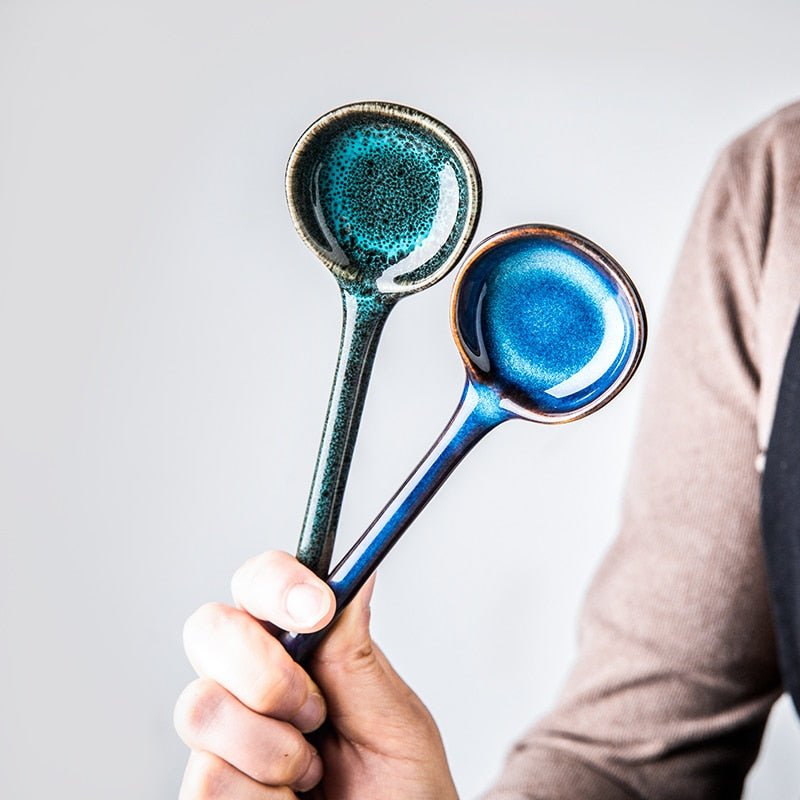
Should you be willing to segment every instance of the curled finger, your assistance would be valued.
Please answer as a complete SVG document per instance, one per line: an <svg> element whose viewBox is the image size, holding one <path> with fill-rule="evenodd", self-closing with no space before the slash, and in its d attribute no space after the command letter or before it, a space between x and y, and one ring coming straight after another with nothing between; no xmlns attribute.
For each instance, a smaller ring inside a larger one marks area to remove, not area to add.
<svg viewBox="0 0 800 800"><path fill-rule="evenodd" d="M267 620L284 629L296 632L310 632L320 629L331 621L335 608L335 600L330 587L288 553L277 551L269 551L249 559L235 574L232 581L232 591L235 602L258 619Z"/></svg>
<svg viewBox="0 0 800 800"><path fill-rule="evenodd" d="M319 689L306 672L289 656L280 643L265 630L259 622L245 611L218 603L204 605L190 617L184 628L184 645L190 661L200 676L211 678L225 688L252 710L293 724L303 732L310 732L320 726L326 714L325 704Z"/></svg>
<svg viewBox="0 0 800 800"><path fill-rule="evenodd" d="M287 723L257 714L242 704L221 686L208 679L198 679L188 686L180 696L175 711L175 727L184 742L193 750L211 752L258 783L275 787L290 787L299 791L306 791L318 783L322 774L322 763L319 755L296 728Z"/></svg>
<svg viewBox="0 0 800 800"><path fill-rule="evenodd" d="M292 790L287 787L269 787L255 781L212 753L201 751L193 751L189 758L181 786L179 800L229 800L234 797L238 800L296 800L296 796Z"/></svg>

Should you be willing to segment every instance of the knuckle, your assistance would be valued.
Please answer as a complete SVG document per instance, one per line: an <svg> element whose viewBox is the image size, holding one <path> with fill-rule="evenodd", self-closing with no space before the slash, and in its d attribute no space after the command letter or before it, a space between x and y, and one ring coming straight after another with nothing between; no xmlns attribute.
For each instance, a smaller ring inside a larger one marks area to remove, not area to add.
<svg viewBox="0 0 800 800"><path fill-rule="evenodd" d="M290 557L286 552L278 550L268 550L256 556L255 556L245 563L241 569L245 574L248 573L255 576L273 575L280 572L286 565L287 561Z"/></svg>
<svg viewBox="0 0 800 800"><path fill-rule="evenodd" d="M231 607L219 602L208 602L199 607L187 620L184 628L192 631L196 629L213 629L217 627L231 616L234 611Z"/></svg>
<svg viewBox="0 0 800 800"><path fill-rule="evenodd" d="M264 564L270 565L285 564L291 557L286 551L272 549L264 552L260 557Z"/></svg>
<svg viewBox="0 0 800 800"><path fill-rule="evenodd" d="M236 610L231 607L219 602L210 602L201 606L189 616L184 625L183 632L183 638L185 649L189 652L198 640L208 636L212 636L236 614Z"/></svg>
<svg viewBox="0 0 800 800"><path fill-rule="evenodd" d="M179 800L220 800L229 795L228 771L223 761L212 753L197 751L192 754L185 778L182 786Z"/></svg>
<svg viewBox="0 0 800 800"><path fill-rule="evenodd" d="M280 594L279 587L285 576L288 564L292 557L283 551L269 550L253 557L246 561L234 574L231 581L231 591L236 603L241 606L248 607L256 597L259 611L261 611L265 599L263 589L267 583L271 588L271 596Z"/></svg>
<svg viewBox="0 0 800 800"><path fill-rule="evenodd" d="M231 592L234 598L239 601L252 582L259 569L259 565L263 561L264 553L247 559L234 573L231 580Z"/></svg>
<svg viewBox="0 0 800 800"><path fill-rule="evenodd" d="M252 687L253 700L255 710L263 714L279 711L289 712L297 710L305 699L307 693L302 673L291 664L280 664L281 659L272 659L255 680Z"/></svg>
<svg viewBox="0 0 800 800"><path fill-rule="evenodd" d="M180 737L189 745L200 740L207 729L213 725L223 699L223 694L216 683L208 679L197 679L188 685L180 695L175 707L174 718L174 725Z"/></svg>
<svg viewBox="0 0 800 800"><path fill-rule="evenodd" d="M276 750L276 754L270 769L270 775L263 781L284 786L290 785L302 777L308 767L311 757L309 746L300 734L287 733Z"/></svg>

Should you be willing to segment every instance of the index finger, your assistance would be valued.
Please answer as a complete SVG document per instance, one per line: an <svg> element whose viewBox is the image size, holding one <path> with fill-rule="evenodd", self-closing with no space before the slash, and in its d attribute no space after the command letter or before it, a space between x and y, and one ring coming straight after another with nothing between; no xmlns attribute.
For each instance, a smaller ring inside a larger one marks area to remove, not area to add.
<svg viewBox="0 0 800 800"><path fill-rule="evenodd" d="M330 622L335 612L335 598L330 588L312 572L287 553L279 551L268 551L250 559L237 570L232 579L232 592L235 602L254 617L271 622L287 630L304 633L319 630Z"/></svg>

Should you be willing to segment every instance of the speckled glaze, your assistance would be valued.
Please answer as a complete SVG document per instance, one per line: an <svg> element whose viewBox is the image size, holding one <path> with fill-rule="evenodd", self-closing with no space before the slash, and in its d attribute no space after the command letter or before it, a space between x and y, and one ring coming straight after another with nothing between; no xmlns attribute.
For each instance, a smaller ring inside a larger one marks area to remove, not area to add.
<svg viewBox="0 0 800 800"><path fill-rule="evenodd" d="M376 349L387 316L398 299L435 283L458 262L472 239L480 211L480 179L473 157L457 136L442 124L415 109L382 102L370 102L341 107L320 118L301 136L289 159L286 178L287 201L298 233L336 277L342 295L343 322L338 361L298 550L298 558L320 575L327 576L344 491Z"/></svg>
<svg viewBox="0 0 800 800"><path fill-rule="evenodd" d="M336 597L339 614L461 460L487 432L508 419L521 418L544 423L558 423L580 418L601 407L617 394L634 373L643 353L646 337L645 313L637 291L620 266L604 251L578 234L551 226L533 225L507 229L487 239L473 251L456 279L451 302L452 328L467 374L462 398L451 420L420 464L327 579ZM284 644L295 659L303 661L325 635L326 630L311 635L280 634Z"/></svg>
<svg viewBox="0 0 800 800"><path fill-rule="evenodd" d="M543 422L564 422L587 414L609 401L630 376L640 357L645 338L645 316L638 294L620 266L603 250L580 235L554 226L522 226L497 233L478 246L457 278L451 306L451 327L471 380L491 386L500 398L500 405L525 418Z"/></svg>

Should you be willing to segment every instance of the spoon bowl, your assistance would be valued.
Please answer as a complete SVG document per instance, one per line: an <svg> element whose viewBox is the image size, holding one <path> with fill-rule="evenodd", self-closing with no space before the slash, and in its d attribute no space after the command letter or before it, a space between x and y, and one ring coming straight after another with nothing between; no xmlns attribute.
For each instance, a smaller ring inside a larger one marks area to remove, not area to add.
<svg viewBox="0 0 800 800"><path fill-rule="evenodd" d="M628 276L607 252L580 235L556 226L519 226L498 233L478 245L460 272L452 293L451 325L455 341L470 380L495 392L499 406L521 417L539 422L560 423L583 417L610 401L629 379L640 358L645 339L643 307Z"/></svg>
<svg viewBox="0 0 800 800"><path fill-rule="evenodd" d="M418 110L383 102L367 102L344 106L321 117L304 133L293 150L287 168L286 190L290 212L300 236L349 291L361 294L378 294L398 297L421 290L443 277L459 260L471 241L480 209L480 178L473 158L459 138L443 124Z"/></svg>
<svg viewBox="0 0 800 800"><path fill-rule="evenodd" d="M610 401L631 378L642 357L646 336L645 314L639 295L625 272L605 251L579 235L555 226L531 225L504 230L483 242L468 258L455 282L451 303L451 323L456 344L466 368L466 381L461 400L448 424L421 462L327 579L337 599L337 617L461 460L487 433L502 422L520 418L548 424L566 422L588 415ZM280 633L281 641L296 660L305 660L329 628L310 634Z"/></svg>

